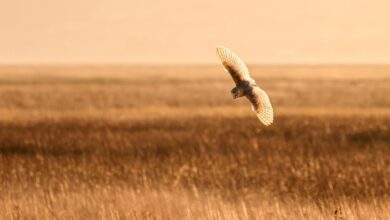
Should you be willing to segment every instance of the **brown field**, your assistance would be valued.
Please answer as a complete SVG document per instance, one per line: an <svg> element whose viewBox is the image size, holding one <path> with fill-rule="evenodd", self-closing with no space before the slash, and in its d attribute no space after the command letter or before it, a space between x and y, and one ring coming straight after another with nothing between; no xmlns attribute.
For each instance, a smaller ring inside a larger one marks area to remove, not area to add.
<svg viewBox="0 0 390 220"><path fill-rule="evenodd" d="M0 219L390 219L390 66L253 66L254 77L269 94L275 110L275 123L269 127L261 126L246 100L233 101L229 93L234 83L220 67L170 66L139 67L117 66L83 66L79 67L65 66L28 67L2 66L0 73Z"/></svg>

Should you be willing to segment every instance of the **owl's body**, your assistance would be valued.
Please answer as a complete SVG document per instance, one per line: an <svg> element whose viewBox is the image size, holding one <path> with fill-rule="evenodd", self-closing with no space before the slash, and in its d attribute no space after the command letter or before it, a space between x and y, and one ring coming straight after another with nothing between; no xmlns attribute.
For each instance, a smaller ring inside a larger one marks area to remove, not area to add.
<svg viewBox="0 0 390 220"><path fill-rule="evenodd" d="M237 98L245 96L251 94L252 90L253 92L254 87L258 87L257 86L255 83L251 83L247 81L242 81L238 83L235 85L237 86L232 89L231 93L233 97L233 98Z"/></svg>
<svg viewBox="0 0 390 220"><path fill-rule="evenodd" d="M252 105L252 110L254 111L261 122L266 125L270 125L273 121L273 110L271 104L267 95L256 83L250 76L248 69L241 59L230 50L222 46L217 46L217 55L222 62L225 69L232 77L236 85L231 91L233 98L234 99L246 96Z"/></svg>

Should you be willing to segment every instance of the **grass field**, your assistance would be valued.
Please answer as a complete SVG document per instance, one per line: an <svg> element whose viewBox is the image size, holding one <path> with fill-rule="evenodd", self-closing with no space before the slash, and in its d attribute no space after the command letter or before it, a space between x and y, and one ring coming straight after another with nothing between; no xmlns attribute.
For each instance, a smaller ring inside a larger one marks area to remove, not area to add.
<svg viewBox="0 0 390 220"><path fill-rule="evenodd" d="M102 67L86 66L32 66L28 67L2 66L0 73L0 219L309 219L390 219L390 66L255 66L251 68L259 85L267 91L274 106L275 122L269 127L262 126L253 113L247 100L232 100L230 93L234 83L220 67L208 66L154 66L150 67L106 66Z"/></svg>

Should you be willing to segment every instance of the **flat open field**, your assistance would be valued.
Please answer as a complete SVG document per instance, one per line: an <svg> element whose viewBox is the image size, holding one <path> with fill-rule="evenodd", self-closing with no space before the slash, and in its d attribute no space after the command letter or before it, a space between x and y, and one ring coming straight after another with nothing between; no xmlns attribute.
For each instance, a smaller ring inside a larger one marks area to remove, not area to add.
<svg viewBox="0 0 390 220"><path fill-rule="evenodd" d="M273 126L263 127L252 112L247 100L232 100L230 93L234 81L218 66L100 66L32 66L28 67L2 66L0 73L0 219L255 219L390 219L390 66L254 66L250 68L259 85L267 91L274 106L275 120Z"/></svg>

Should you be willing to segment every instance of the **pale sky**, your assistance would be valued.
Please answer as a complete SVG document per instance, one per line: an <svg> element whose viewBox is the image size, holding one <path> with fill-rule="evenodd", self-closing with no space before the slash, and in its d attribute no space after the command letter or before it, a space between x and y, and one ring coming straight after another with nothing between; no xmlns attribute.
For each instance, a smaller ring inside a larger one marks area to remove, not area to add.
<svg viewBox="0 0 390 220"><path fill-rule="evenodd" d="M216 63L215 46L219 44L227 46L240 55L246 62L263 64L270 63L383 63L390 64L390 1L386 0L259 0L244 1L230 0L219 1L201 0L140 0L136 1L114 0L68 0L64 1L54 0L2 0L0 7L0 64L35 63L119 63L132 64L155 63L183 64L188 63Z"/></svg>

